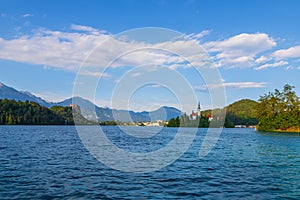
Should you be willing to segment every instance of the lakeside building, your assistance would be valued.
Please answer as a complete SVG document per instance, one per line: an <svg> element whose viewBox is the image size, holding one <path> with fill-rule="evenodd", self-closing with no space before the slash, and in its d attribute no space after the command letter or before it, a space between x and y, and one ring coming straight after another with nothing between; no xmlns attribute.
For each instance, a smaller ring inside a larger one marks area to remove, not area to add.
<svg viewBox="0 0 300 200"><path fill-rule="evenodd" d="M159 126L163 126L167 123L165 121L161 120L155 120L157 121L148 122L144 122L142 123L146 126L155 126L155 127Z"/></svg>
<svg viewBox="0 0 300 200"><path fill-rule="evenodd" d="M201 111L200 102L198 102L197 112L194 112L194 110L192 110L192 114L190 116L190 120L196 120L198 116L199 118L201 115Z"/></svg>

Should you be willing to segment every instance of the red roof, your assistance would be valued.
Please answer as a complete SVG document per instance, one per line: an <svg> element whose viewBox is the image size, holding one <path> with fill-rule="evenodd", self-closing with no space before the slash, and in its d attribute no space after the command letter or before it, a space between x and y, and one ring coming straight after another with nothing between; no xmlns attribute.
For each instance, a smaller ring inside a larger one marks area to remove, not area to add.
<svg viewBox="0 0 300 200"><path fill-rule="evenodd" d="M197 115L193 110L191 116L197 116Z"/></svg>

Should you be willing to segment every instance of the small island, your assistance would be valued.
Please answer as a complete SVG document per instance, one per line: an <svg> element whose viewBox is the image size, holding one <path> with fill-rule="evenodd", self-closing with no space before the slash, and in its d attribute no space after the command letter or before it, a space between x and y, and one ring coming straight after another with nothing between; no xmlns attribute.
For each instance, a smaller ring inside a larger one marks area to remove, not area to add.
<svg viewBox="0 0 300 200"><path fill-rule="evenodd" d="M205 110L200 112L200 105L198 104L197 112L191 111L193 112L189 115L185 113L182 116L169 120L167 124L168 127L192 127L205 128L212 127L221 128L219 127L226 128L255 128L258 122L256 116L256 109L258 102L248 99L243 99L229 105L224 108L217 109L211 110Z"/></svg>
<svg viewBox="0 0 300 200"><path fill-rule="evenodd" d="M212 127L209 123L219 117L217 116L213 116L212 113L218 114L219 113L227 113L220 116L225 117L224 122L224 126L223 124L219 126L226 128L255 128L259 131L274 132L300 132L300 100L293 89L295 87L286 84L281 92L276 88L275 91L264 95L259 98L258 102L247 99L243 99L221 109L209 110L203 111L199 114L192 112L191 116L186 114L168 121L167 126L172 127L196 127L203 128Z"/></svg>

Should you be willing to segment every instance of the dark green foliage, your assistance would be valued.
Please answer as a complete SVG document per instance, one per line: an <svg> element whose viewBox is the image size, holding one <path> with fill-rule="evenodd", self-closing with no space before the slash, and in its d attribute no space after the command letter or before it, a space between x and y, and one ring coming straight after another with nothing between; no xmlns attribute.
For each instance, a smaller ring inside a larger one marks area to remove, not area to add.
<svg viewBox="0 0 300 200"><path fill-rule="evenodd" d="M72 107L68 106L69 107L55 106L54 106L49 109L58 115L64 118L66 124L72 124L73 126L74 122L72 110Z"/></svg>
<svg viewBox="0 0 300 200"><path fill-rule="evenodd" d="M210 124L208 118L203 116L202 115L199 121L199 126L197 127L208 128Z"/></svg>
<svg viewBox="0 0 300 200"><path fill-rule="evenodd" d="M81 111L79 106L75 105L71 106L64 106L66 107L60 106L54 106L49 109L51 110L60 116L64 118L65 122L65 124L70 125L74 125L75 123L78 125L87 125L96 124L96 122L92 122L86 119L81 115Z"/></svg>
<svg viewBox="0 0 300 200"><path fill-rule="evenodd" d="M180 117L173 118L169 120L167 126L170 127L201 127L205 128L209 127L209 123L208 118L201 116L202 117L197 116L195 120L190 119L190 117L185 114L187 113L185 113Z"/></svg>
<svg viewBox="0 0 300 200"><path fill-rule="evenodd" d="M224 127L230 128L235 126L236 125L244 125L248 126L253 125L257 125L258 121L257 122L256 112L256 108L258 104L257 102L252 100L246 99L242 99L227 106L223 109L207 110L201 113L205 116L211 116L213 112L214 114L214 119L216 115L218 115L223 116L225 111L226 111L226 116L225 120Z"/></svg>
<svg viewBox="0 0 300 200"><path fill-rule="evenodd" d="M104 126L115 126L118 124L114 121L101 121L100 120L99 125Z"/></svg>
<svg viewBox="0 0 300 200"><path fill-rule="evenodd" d="M257 107L257 114L259 123L257 129L265 131L288 130L288 129L295 130L300 130L300 101L298 96L293 92L294 87L289 85L285 85L282 92L276 89L272 94L271 92L260 97L258 106Z"/></svg>
<svg viewBox="0 0 300 200"><path fill-rule="evenodd" d="M234 128L235 126L235 124L227 118L226 118L224 123L224 127L227 128Z"/></svg>
<svg viewBox="0 0 300 200"><path fill-rule="evenodd" d="M185 114L180 117L180 123L175 123L175 119L171 119L168 123L168 127L177 127L181 126L186 127L221 127L223 126L227 128L232 128L236 125L244 125L248 126L253 125L257 125L256 110L258 103L255 101L247 99L243 99L232 104L222 109L218 109L202 111L202 116L195 119L197 120L191 120L190 117ZM214 117L210 122L209 117ZM225 110L226 112L226 116L224 121Z"/></svg>
<svg viewBox="0 0 300 200"><path fill-rule="evenodd" d="M24 102L12 100L3 99L1 100L0 101L0 124L5 125L57 125L61 125L65 124L65 119L54 112L45 107L41 106L38 104L34 102L30 102L26 101Z"/></svg>
<svg viewBox="0 0 300 200"><path fill-rule="evenodd" d="M91 123L80 114L80 110L73 110L72 107L67 107L55 106L49 109L34 102L25 101L25 102L4 99L0 99L0 124L3 125L74 125L73 113L76 120L80 124L89 124Z"/></svg>
<svg viewBox="0 0 300 200"><path fill-rule="evenodd" d="M179 127L180 125L180 121L179 117L174 118L170 119L167 126L170 127Z"/></svg>
<svg viewBox="0 0 300 200"><path fill-rule="evenodd" d="M243 99L243 100L238 101L226 107L226 121L228 121L228 123L232 123L234 125L247 125L245 126L253 125L257 125L258 121L257 122L256 112L256 108L258 104L256 101L251 100L247 99Z"/></svg>

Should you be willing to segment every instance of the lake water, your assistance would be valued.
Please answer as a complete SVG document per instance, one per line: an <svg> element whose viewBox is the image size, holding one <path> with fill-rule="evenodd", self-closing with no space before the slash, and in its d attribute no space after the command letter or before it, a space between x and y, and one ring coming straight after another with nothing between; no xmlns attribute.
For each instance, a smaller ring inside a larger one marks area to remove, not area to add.
<svg viewBox="0 0 300 200"><path fill-rule="evenodd" d="M210 153L201 160L198 156L199 151L206 129L199 129L196 138L186 153L172 164L158 171L147 173L128 173L111 169L95 159L83 145L74 127L70 126L0 126L0 199L18 199L22 198L35 199L128 199L238 199L300 199L300 134L259 133L251 129L224 129L216 145ZM134 146L139 146L143 151L145 148L135 144L132 139L124 140L118 127L103 127L111 141L117 141L119 146L127 147L134 151ZM157 136L162 144L167 143L172 140L177 128L164 128L162 137ZM159 148L155 142L148 145L151 151ZM143 127L138 130L148 132L152 127Z"/></svg>

